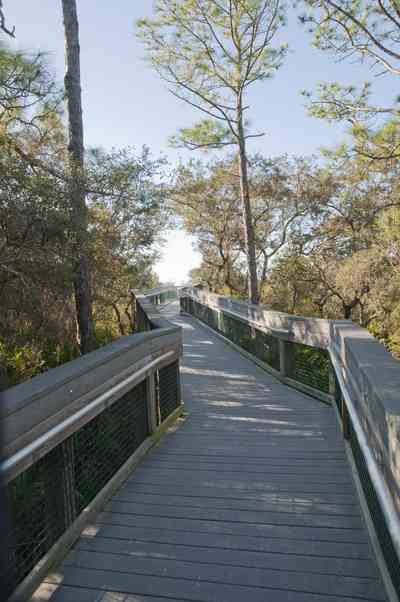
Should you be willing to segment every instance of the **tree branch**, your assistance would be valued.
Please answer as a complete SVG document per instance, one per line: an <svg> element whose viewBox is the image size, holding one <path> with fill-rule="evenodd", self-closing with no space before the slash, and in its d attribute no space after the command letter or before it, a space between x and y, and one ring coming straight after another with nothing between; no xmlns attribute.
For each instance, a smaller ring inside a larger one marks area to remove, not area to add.
<svg viewBox="0 0 400 602"><path fill-rule="evenodd" d="M8 35L13 38L15 38L15 25L11 30L6 26L5 17L3 10L3 0L0 0L0 29Z"/></svg>

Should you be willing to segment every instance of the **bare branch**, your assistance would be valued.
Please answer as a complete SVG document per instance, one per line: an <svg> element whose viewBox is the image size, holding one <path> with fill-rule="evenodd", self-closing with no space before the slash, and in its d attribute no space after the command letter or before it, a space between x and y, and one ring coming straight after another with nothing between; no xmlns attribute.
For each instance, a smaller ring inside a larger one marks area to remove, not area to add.
<svg viewBox="0 0 400 602"><path fill-rule="evenodd" d="M6 25L5 17L3 9L3 0L0 0L0 29L8 35L13 38L15 38L15 26L14 26L11 31Z"/></svg>

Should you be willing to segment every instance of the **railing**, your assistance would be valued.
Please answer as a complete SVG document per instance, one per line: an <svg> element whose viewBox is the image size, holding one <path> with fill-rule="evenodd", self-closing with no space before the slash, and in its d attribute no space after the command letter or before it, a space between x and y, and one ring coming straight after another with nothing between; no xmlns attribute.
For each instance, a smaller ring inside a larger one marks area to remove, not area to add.
<svg viewBox="0 0 400 602"><path fill-rule="evenodd" d="M366 331L348 320L336 321L289 315L192 288L187 288L181 291L181 311L193 315L224 336L243 352L287 384L333 404L341 423L347 449L358 479L357 483L367 506L374 530L377 557L383 559L381 567L390 580L393 599L400 598L400 364Z"/></svg>
<svg viewBox="0 0 400 602"><path fill-rule="evenodd" d="M5 454L0 469L3 480L7 483L8 497L13 529L7 542L0 543L8 549L8 570L1 583L7 582L7 593L14 591L13 600L24 600L37 586L52 563L60 557L79 535L87 522L123 480L141 456L154 444L160 433L181 411L179 361L182 351L181 329L161 317L147 299L135 300L137 313L145 317L147 331L130 335L87 355L5 391L2 395L1 420L5 444Z"/></svg>
<svg viewBox="0 0 400 602"><path fill-rule="evenodd" d="M170 301L177 300L178 296L177 291L177 287L173 286L165 286L151 289L138 293L141 298L145 298L149 301L154 305L161 305L166 303Z"/></svg>
<svg viewBox="0 0 400 602"><path fill-rule="evenodd" d="M277 377L289 384L328 403L333 400L328 348L329 334L329 324L327 320L304 319L279 312L267 311L261 307L195 289L183 289L180 301L182 310L193 315L221 333L233 343L250 354Z"/></svg>

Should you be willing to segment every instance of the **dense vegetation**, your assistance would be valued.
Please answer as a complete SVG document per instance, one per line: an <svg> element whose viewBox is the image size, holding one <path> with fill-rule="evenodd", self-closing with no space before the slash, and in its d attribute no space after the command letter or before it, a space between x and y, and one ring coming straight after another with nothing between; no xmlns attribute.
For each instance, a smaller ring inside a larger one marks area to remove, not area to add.
<svg viewBox="0 0 400 602"><path fill-rule="evenodd" d="M73 288L76 241L70 198L68 163L68 139L62 111L61 94L42 56L17 53L3 44L0 48L0 290L1 317L0 332L0 360L5 378L12 384L80 355L80 347ZM85 159L85 193L88 210L87 250L93 305L96 347L131 331L131 289L153 286L157 281L152 269L155 257L155 245L166 222L165 193L161 182L164 165L162 160L153 159L148 149L137 152L129 148L111 152L100 149L87 149Z"/></svg>
<svg viewBox="0 0 400 602"><path fill-rule="evenodd" d="M206 119L180 131L171 143L195 150L222 149L205 162L197 158L179 166L165 184L166 162L154 158L149 150L84 148L79 79L79 56L74 55L77 39L75 0L62 0L68 64L64 90L59 87L43 56L14 51L11 38L15 35L0 7L2 40L0 50L0 360L2 387L22 380L132 331L131 290L155 285L158 281L152 269L163 230L173 215L197 238L203 262L191 275L206 282L212 290L262 302L278 310L334 318L352 318L368 329L400 356L399 111L397 99L384 106L376 105L370 83L358 89L333 82L321 84L316 92L303 92L314 118L348 122L349 136L345 144L312 157L268 157L248 151L249 139L261 136L256 123L249 124L247 89L254 84L266 85L285 59L287 45L274 43L277 35L284 36L285 6L281 0L178 0L156 0L154 18L141 20L138 26L149 60L177 97L201 112ZM291 9L311 34L315 46L341 60L354 59L389 78L399 77L400 14L396 0L365 1L298 0Z"/></svg>

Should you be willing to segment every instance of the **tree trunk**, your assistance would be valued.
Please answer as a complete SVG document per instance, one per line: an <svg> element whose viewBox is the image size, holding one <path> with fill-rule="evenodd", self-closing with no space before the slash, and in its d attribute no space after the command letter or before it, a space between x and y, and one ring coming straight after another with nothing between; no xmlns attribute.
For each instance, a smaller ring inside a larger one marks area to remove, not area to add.
<svg viewBox="0 0 400 602"><path fill-rule="evenodd" d="M121 313L116 303L112 303L112 306L116 315L117 321L121 336L123 336L127 333L125 333L125 328L122 319Z"/></svg>
<svg viewBox="0 0 400 602"><path fill-rule="evenodd" d="M344 319L347 319L351 320L352 318L352 311L356 306L360 304L360 298L356 297L351 302L347 304L342 300Z"/></svg>
<svg viewBox="0 0 400 602"><path fill-rule="evenodd" d="M85 198L83 127L80 76L80 62L79 29L76 5L76 0L62 0L65 37L66 61L65 87L67 102L69 129L70 190L71 218L75 245L73 261L75 301L81 353L87 353L95 348L95 340L92 310L92 301L90 285L90 277L87 253L87 225L88 219Z"/></svg>
<svg viewBox="0 0 400 602"><path fill-rule="evenodd" d="M343 313L344 319L351 319L352 310L352 306L343 303Z"/></svg>
<svg viewBox="0 0 400 602"><path fill-rule="evenodd" d="M245 245L248 268L248 294L250 302L256 304L259 302L256 256L255 247L254 229L251 206L248 177L247 164L246 147L243 127L242 112L241 105L238 108L238 138L239 150L238 161L243 220Z"/></svg>

